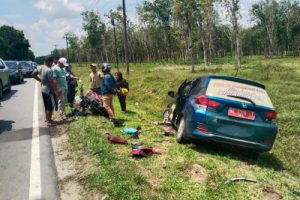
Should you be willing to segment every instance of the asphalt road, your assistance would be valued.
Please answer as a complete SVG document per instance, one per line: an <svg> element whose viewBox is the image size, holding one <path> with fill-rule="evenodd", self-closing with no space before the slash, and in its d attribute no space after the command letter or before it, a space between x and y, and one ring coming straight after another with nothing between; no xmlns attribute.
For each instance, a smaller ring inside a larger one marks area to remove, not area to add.
<svg viewBox="0 0 300 200"><path fill-rule="evenodd" d="M41 96L40 87L34 79L25 79L25 83L18 85L13 85L11 93L6 93L0 107L0 199L3 200L36 200L40 199L53 200L61 199L59 197L57 178L49 129L44 124L44 113L43 104Z"/></svg>

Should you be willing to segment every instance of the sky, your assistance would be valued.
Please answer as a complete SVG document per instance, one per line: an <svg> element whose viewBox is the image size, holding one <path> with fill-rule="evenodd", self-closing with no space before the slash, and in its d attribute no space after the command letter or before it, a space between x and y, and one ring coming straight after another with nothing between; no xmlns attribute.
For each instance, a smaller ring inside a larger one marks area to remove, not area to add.
<svg viewBox="0 0 300 200"><path fill-rule="evenodd" d="M13 26L18 29L24 31L25 36L29 41L32 50L36 56L47 55L53 50L55 45L59 48L66 48L66 43L63 37L65 33L72 32L79 36L85 35L82 29L82 17L80 14L85 11L97 9L102 14L108 13L109 10L115 8L122 3L122 0L0 0L0 26L4 25ZM245 26L251 26L251 21L249 15L249 10L254 3L259 0L241 0L241 24ZM127 14L130 20L138 23L138 17L135 8L145 0L126 0L126 4Z"/></svg>

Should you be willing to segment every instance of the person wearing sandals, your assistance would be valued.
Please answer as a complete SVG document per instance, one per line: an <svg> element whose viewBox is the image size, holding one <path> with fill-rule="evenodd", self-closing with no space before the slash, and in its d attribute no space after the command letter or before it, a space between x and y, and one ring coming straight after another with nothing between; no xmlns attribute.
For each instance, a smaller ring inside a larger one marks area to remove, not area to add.
<svg viewBox="0 0 300 200"><path fill-rule="evenodd" d="M128 82L124 79L122 74L121 72L117 72L116 75L116 82L117 94L120 104L123 115L124 114L126 113L126 97L129 91L129 86Z"/></svg>
<svg viewBox="0 0 300 200"><path fill-rule="evenodd" d="M60 96L61 92L58 90L58 86L53 76L53 72L51 69L53 61L53 57L46 57L44 66L41 67L37 69L33 72L33 78L40 82L41 82L41 88L44 105L45 109L46 117L45 121L49 127L56 124L52 121L52 115L54 110L57 110L57 103L56 96Z"/></svg>

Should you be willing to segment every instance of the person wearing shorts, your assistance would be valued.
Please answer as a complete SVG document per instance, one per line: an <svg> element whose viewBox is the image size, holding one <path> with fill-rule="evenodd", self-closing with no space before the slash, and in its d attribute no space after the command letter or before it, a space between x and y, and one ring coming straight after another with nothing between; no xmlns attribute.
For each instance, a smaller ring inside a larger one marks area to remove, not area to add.
<svg viewBox="0 0 300 200"><path fill-rule="evenodd" d="M33 76L37 81L41 82L41 87L43 100L45 108L46 117L45 122L49 125L53 124L52 117L53 111L58 109L57 108L57 103L56 96L60 96L56 82L55 82L53 77L53 73L51 69L53 61L53 57L47 57L46 56L44 65L37 69L33 72Z"/></svg>

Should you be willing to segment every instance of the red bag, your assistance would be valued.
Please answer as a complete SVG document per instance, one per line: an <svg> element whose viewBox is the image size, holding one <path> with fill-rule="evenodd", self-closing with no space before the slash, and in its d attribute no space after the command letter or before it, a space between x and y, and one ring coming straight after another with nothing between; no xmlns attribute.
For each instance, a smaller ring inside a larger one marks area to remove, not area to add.
<svg viewBox="0 0 300 200"><path fill-rule="evenodd" d="M109 133L107 133L107 139L108 139L110 143L125 144L127 144L128 143L126 139L121 138L114 136Z"/></svg>
<svg viewBox="0 0 300 200"><path fill-rule="evenodd" d="M159 149L155 148L147 148L143 146L139 146L141 147L132 147L132 153L131 153L133 157L147 157L151 156L155 153L159 153Z"/></svg>

